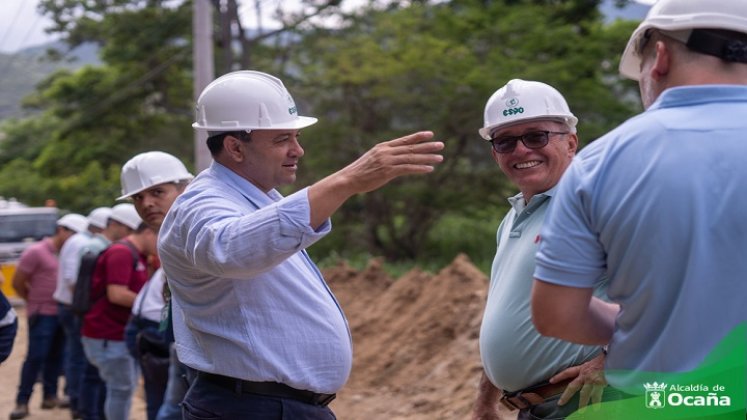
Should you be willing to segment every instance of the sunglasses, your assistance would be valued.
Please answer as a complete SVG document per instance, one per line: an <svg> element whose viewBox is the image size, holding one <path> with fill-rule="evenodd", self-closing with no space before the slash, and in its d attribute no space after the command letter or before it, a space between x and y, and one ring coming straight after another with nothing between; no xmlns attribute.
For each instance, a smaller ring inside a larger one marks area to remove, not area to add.
<svg viewBox="0 0 747 420"><path fill-rule="evenodd" d="M642 57L645 49L653 34L653 29L647 29L638 39L635 44L634 52L637 56Z"/></svg>
<svg viewBox="0 0 747 420"><path fill-rule="evenodd" d="M503 136L492 138L490 141L493 148L497 153L502 154L510 153L514 151L518 142L521 141L528 149L539 149L544 147L548 144L550 135L564 135L569 133L565 132L543 131L532 131L519 136Z"/></svg>

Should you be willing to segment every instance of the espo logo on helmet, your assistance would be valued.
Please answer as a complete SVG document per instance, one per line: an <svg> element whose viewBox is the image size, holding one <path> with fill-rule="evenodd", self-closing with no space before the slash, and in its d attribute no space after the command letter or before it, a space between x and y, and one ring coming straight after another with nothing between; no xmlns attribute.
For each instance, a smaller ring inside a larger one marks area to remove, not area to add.
<svg viewBox="0 0 747 420"><path fill-rule="evenodd" d="M692 29L721 29L747 33L747 0L659 0L649 11L646 17L632 34L624 51L620 62L619 69L620 74L636 81L640 78L640 70L641 60L636 51L636 46L640 38L644 36L647 30L654 28L666 31L678 31Z"/></svg>
<svg viewBox="0 0 747 420"><path fill-rule="evenodd" d="M578 119L571 113L563 96L554 88L544 83L533 81L527 81L519 79L513 79L493 94L486 103L484 114L484 126L478 131L485 140L490 140L492 132L499 128L533 120L544 119L556 120L565 123L573 133Z"/></svg>
<svg viewBox="0 0 747 420"><path fill-rule="evenodd" d="M192 179L193 175L189 173L184 165L179 159L172 155L164 152L156 151L152 151L139 154L130 159L122 168L120 178L122 190L122 196L117 199L120 200L126 198L143 191L156 185Z"/></svg>
<svg viewBox="0 0 747 420"><path fill-rule="evenodd" d="M264 129L300 129L316 123L317 118L299 116L295 102L280 79L265 73L247 70L229 73L211 82L202 92L197 101L197 121L193 124L193 128L217 132Z"/></svg>

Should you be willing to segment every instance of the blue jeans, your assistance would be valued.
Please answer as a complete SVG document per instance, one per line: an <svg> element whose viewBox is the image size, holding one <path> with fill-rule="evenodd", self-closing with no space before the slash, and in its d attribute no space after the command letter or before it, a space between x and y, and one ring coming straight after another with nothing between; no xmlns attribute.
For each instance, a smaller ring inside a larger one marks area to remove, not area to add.
<svg viewBox="0 0 747 420"><path fill-rule="evenodd" d="M21 377L16 400L16 404L27 404L33 391L33 386L43 368L43 398L57 398L58 381L61 371L64 353L65 337L57 315L42 315L34 314L29 316L28 323L29 329L27 354L21 370Z"/></svg>
<svg viewBox="0 0 747 420"><path fill-rule="evenodd" d="M84 371L79 390L78 410L83 420L102 420L106 395L106 386L104 382L100 377L97 368L86 359Z"/></svg>
<svg viewBox="0 0 747 420"><path fill-rule="evenodd" d="M169 376L167 388L163 403L158 412L156 420L182 420L182 410L181 405L188 390L190 384L194 379L194 371L182 363L178 360L174 344L172 343L170 349L171 362L169 368Z"/></svg>
<svg viewBox="0 0 747 420"><path fill-rule="evenodd" d="M155 420L161 406L164 400L164 395L167 389L165 377L168 375L164 374L162 378L153 378L147 374L148 370L143 368L144 389L145 393L147 417L148 420ZM150 331L156 336L163 336L159 331L159 323L132 315L125 328L124 335L128 350L138 363L141 364L141 358L137 346L137 335L142 331Z"/></svg>
<svg viewBox="0 0 747 420"><path fill-rule="evenodd" d="M78 403L81 384L85 371L87 360L81 342L81 337L80 333L81 325L81 321L79 317L72 313L68 305L62 304L58 304L58 313L59 321L65 334L65 341L66 347L64 365L64 370L66 381L66 391L70 401L70 407L72 411L78 411Z"/></svg>
<svg viewBox="0 0 747 420"><path fill-rule="evenodd" d="M580 392L577 392L564 406L558 406L557 403L562 394L558 394L554 396L547 398L544 402L523 410L520 410L516 420L559 420L564 419L575 412L577 417L580 420L584 419L584 410L578 410ZM613 401L621 398L621 394L615 389L607 386L604 390L602 398L603 401ZM593 416L594 407L588 407L587 409L592 411Z"/></svg>
<svg viewBox="0 0 747 420"><path fill-rule="evenodd" d="M328 407L309 404L291 399L244 393L237 393L215 385L204 380L202 376L198 374L191 386L182 405L184 420L229 419L276 420L333 420L337 418Z"/></svg>
<svg viewBox="0 0 747 420"><path fill-rule="evenodd" d="M124 341L97 339L82 336L82 342L86 355L90 362L98 368L100 376L106 384L106 400L104 406L104 413L107 420L128 420L133 396L137 383L138 376L135 361L129 353Z"/></svg>

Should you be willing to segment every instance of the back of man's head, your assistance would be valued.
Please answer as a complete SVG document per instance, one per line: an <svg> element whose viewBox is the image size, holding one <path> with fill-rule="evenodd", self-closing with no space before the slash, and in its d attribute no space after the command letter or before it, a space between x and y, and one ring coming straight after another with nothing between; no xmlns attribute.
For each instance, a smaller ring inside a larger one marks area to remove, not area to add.
<svg viewBox="0 0 747 420"><path fill-rule="evenodd" d="M747 1L737 0L659 0L650 10L646 17L632 34L621 59L619 70L622 75L634 80L639 80L641 73L641 59L646 46L653 36L662 36L671 41L676 41L685 46L687 51L695 55L715 57L719 60L699 60L705 62L716 62L720 70L726 72L747 70Z"/></svg>
<svg viewBox="0 0 747 420"><path fill-rule="evenodd" d="M111 208L107 207L99 207L94 209L89 213L87 217L88 221L88 230L93 233L99 233L103 231L106 227L108 222L111 215Z"/></svg>

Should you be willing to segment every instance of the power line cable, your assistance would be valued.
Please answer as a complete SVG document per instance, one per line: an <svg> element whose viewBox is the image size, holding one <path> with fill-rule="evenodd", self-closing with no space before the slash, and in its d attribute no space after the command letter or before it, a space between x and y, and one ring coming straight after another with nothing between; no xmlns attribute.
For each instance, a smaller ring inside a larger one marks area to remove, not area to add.
<svg viewBox="0 0 747 420"><path fill-rule="evenodd" d="M6 29L5 33L3 35L0 39L0 46L4 45L5 41L10 33L12 33L13 28L15 24L19 21L19 17L23 8L23 5L30 4L24 0L23 2L19 1L18 4L15 15L13 19Z"/></svg>
<svg viewBox="0 0 747 420"><path fill-rule="evenodd" d="M161 72L165 70L178 59L190 52L186 49L176 53L166 60L162 62L152 69L145 72L145 74L136 77L122 89L93 106L87 107L81 107L76 110L82 117L68 121L67 125L62 128L62 137L73 130L78 126L90 120L111 110L114 105L127 98L134 89L143 85L157 76ZM150 62L160 55L160 51L155 50L147 59L141 62ZM176 19L168 28L169 29L177 26L178 22ZM92 81L89 86L92 88L95 81ZM2 76L0 76L0 86L2 83Z"/></svg>
<svg viewBox="0 0 747 420"><path fill-rule="evenodd" d="M6 61L5 65L0 72L0 75L4 75L0 80L0 86L2 86L3 82L7 80L8 76L8 71L12 65L17 59L21 55L21 51L17 51ZM28 39L35 29L41 19L41 16L37 14L33 22L28 28L25 35L22 40L20 45L24 45Z"/></svg>

